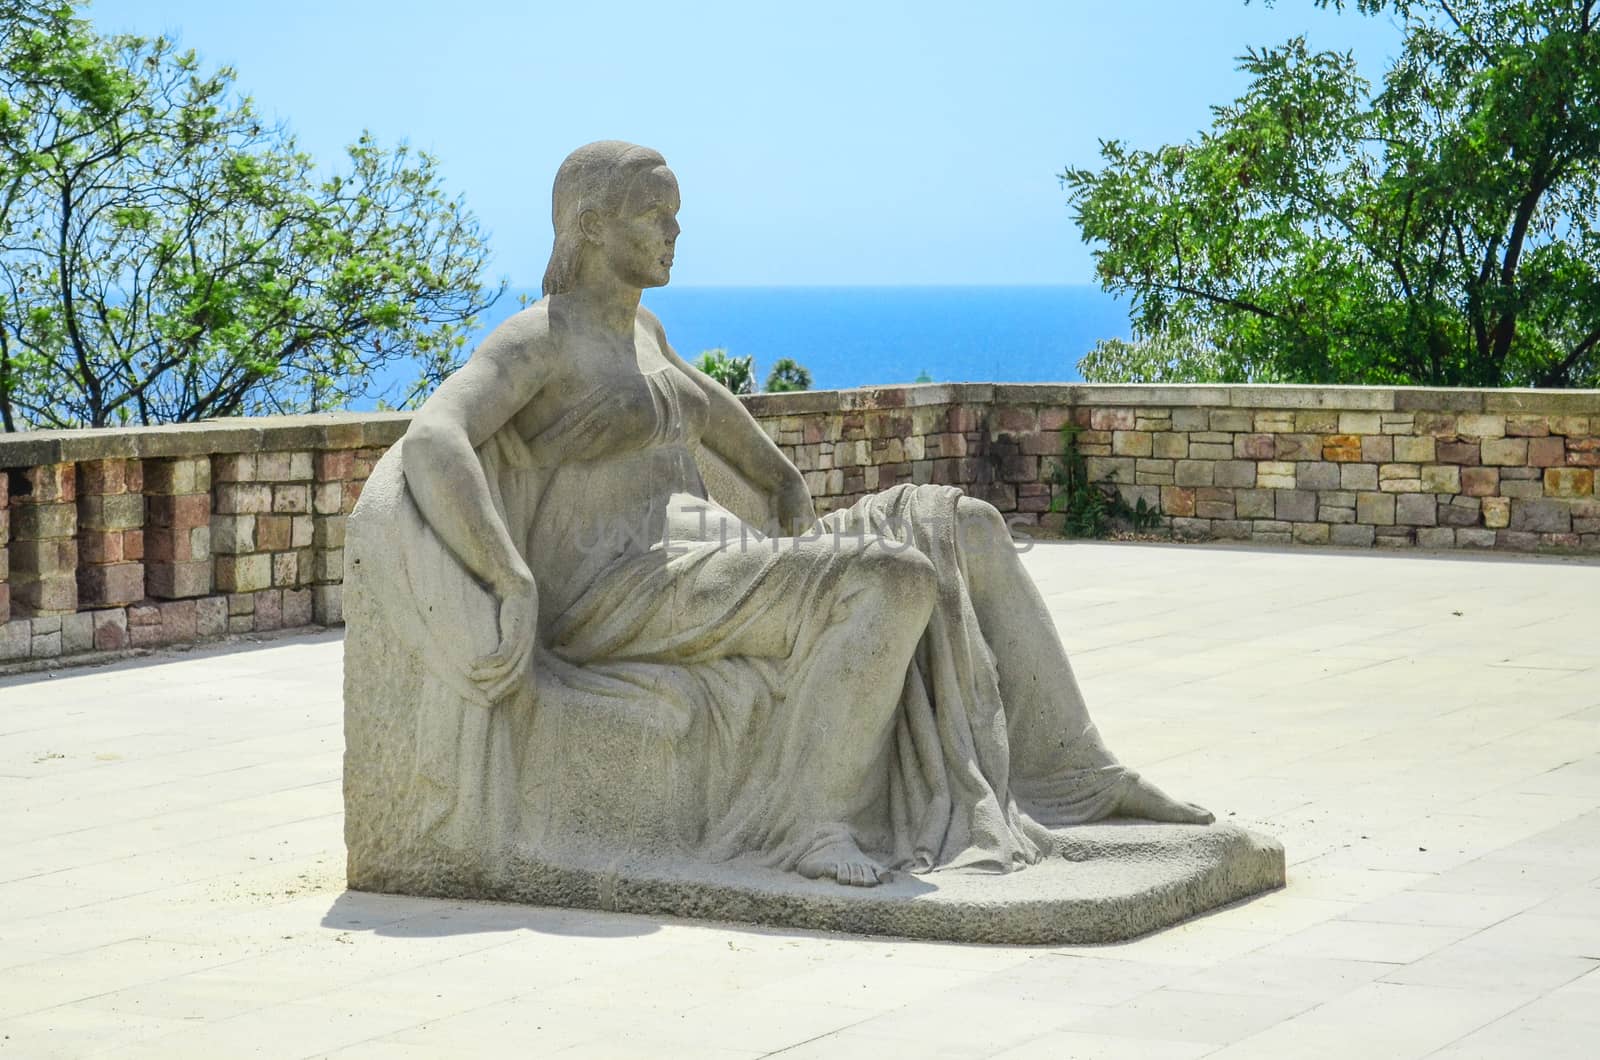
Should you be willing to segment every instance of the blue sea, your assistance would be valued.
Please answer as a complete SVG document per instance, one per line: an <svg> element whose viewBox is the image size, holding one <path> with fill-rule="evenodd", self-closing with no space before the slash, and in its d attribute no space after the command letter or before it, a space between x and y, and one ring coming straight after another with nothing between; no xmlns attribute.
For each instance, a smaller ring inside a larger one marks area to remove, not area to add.
<svg viewBox="0 0 1600 1060"><path fill-rule="evenodd" d="M723 348L732 356L754 356L758 386L777 358L790 357L810 370L815 390L906 383L924 376L934 381L1061 382L1078 381L1077 362L1099 339L1130 335L1126 302L1089 285L1077 286L755 287L669 287L645 291L644 304L659 316L676 351L691 361L706 349ZM485 316L484 333L519 309L518 290L510 290ZM408 368L398 368L393 378L412 378Z"/></svg>

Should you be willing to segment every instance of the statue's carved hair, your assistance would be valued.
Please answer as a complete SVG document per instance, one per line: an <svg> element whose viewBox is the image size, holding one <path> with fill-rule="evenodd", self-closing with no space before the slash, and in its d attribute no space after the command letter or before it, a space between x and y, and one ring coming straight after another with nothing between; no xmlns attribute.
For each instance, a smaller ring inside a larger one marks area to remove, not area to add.
<svg viewBox="0 0 1600 1060"><path fill-rule="evenodd" d="M559 167L554 181L552 213L554 244L543 282L543 293L547 296L569 291L575 282L584 239L578 223L585 210L614 214L622 209L628 190L640 176L666 164L662 155L655 150L621 141L607 140L588 144L573 151Z"/></svg>

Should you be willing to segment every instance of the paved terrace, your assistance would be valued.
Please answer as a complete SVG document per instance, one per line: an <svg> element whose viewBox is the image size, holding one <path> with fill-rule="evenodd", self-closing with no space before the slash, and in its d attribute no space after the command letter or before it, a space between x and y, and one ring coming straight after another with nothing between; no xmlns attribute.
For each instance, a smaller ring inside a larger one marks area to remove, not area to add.
<svg viewBox="0 0 1600 1060"><path fill-rule="evenodd" d="M1125 945L1042 949L923 944L642 917L347 893L342 886L340 640L334 632L0 681L0 1056L289 1057L591 1056L976 1057L1594 1056L1600 1019L1600 566L1579 563L1145 546L1039 545L1026 560L1048 597L1102 728L1124 759L1227 818L1279 835L1290 854L1289 888Z"/></svg>

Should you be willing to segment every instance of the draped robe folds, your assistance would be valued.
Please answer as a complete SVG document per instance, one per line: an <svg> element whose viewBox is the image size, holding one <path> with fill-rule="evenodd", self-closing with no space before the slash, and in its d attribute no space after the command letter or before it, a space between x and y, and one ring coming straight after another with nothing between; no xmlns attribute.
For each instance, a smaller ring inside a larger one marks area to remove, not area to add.
<svg viewBox="0 0 1600 1060"><path fill-rule="evenodd" d="M959 489L903 484L824 517L810 536L765 539L706 497L693 457L701 420L687 404L691 380L671 367L649 374L648 416L617 415L604 393L592 393L538 437L526 440L507 424L476 451L497 512L535 574L539 592L539 643L528 679L512 698L491 706L467 675L472 661L496 647L498 603L434 533L404 486L404 440L382 458L350 524L362 563L350 572L402 647L423 662L416 698L416 834L427 841L555 860L659 855L719 861L743 856L789 870L819 839L800 793L837 747L815 719L814 697L846 695L826 663L863 634L851 618L863 549L917 549L934 564L938 598L906 671L898 706L872 773L859 777L865 809L847 824L866 853L897 869L1007 871L1035 862L1051 848L1047 829L1107 817L1134 777L1102 747L1067 673L1048 724L1059 755L1013 754L1012 738L1039 732L1008 716L994 659L969 596L967 562L956 516ZM618 495L643 497L621 516L603 502Z"/></svg>

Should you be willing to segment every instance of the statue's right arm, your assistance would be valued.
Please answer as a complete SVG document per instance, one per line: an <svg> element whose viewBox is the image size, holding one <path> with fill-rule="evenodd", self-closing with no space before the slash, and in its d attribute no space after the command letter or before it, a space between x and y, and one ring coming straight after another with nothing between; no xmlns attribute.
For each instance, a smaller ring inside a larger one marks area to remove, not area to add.
<svg viewBox="0 0 1600 1060"><path fill-rule="evenodd" d="M495 652L474 662L471 675L494 703L516 684L534 647L538 597L533 576L493 503L476 450L533 400L550 376L550 338L543 306L535 306L520 313L492 332L464 366L446 380L417 413L404 438L403 463L406 485L428 525L470 572L492 592L500 603L500 643Z"/></svg>

